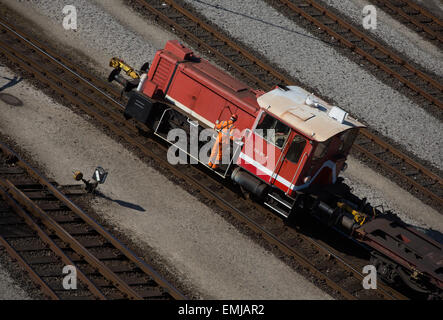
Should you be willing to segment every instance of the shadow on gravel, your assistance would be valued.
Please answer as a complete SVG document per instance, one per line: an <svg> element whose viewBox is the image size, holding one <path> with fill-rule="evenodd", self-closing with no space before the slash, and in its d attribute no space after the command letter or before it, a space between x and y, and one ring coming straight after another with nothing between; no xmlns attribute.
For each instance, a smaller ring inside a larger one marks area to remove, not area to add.
<svg viewBox="0 0 443 320"><path fill-rule="evenodd" d="M424 233L431 238L442 244L443 244L443 233L433 229L429 229L418 227L416 227L412 226L416 229Z"/></svg>
<svg viewBox="0 0 443 320"><path fill-rule="evenodd" d="M102 198L116 203L123 207L131 209L142 212L146 212L146 210L142 207L138 205L128 202L121 200L116 200L109 197L98 191L95 191L95 195Z"/></svg>
<svg viewBox="0 0 443 320"><path fill-rule="evenodd" d="M9 81L9 82L0 87L0 100L7 104L11 106L23 106L23 101L11 94L2 92L6 89L14 86L21 82L23 79L16 76L12 78L8 78L6 77L0 76L0 78L2 78Z"/></svg>
<svg viewBox="0 0 443 320"><path fill-rule="evenodd" d="M12 78L2 77L2 78L10 81L1 87L0 88L0 92L10 87L14 86L19 83L23 80L23 78L19 78L15 76L15 77L11 79Z"/></svg>

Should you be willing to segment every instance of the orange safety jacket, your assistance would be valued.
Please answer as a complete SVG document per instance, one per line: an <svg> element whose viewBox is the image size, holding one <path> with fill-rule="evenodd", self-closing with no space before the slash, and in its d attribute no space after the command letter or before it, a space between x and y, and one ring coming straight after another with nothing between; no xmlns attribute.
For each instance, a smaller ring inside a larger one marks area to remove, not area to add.
<svg viewBox="0 0 443 320"><path fill-rule="evenodd" d="M233 120L229 120L227 121L223 121L215 125L215 129L220 131L219 132L211 152L210 160L208 165L213 168L217 168L222 158L222 144L228 144L230 140L234 140L234 136L231 134L231 130L235 129ZM229 137L229 139L226 138Z"/></svg>

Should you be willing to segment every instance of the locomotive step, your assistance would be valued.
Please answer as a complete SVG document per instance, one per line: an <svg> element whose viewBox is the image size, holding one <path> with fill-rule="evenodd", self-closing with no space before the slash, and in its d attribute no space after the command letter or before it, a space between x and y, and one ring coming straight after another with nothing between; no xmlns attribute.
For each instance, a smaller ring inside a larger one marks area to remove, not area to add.
<svg viewBox="0 0 443 320"><path fill-rule="evenodd" d="M277 194L268 194L267 197L266 201L264 203L265 205L284 217L287 218L289 217L291 211L292 205L288 202L279 197Z"/></svg>
<svg viewBox="0 0 443 320"><path fill-rule="evenodd" d="M281 210L278 208L274 206L273 205L266 202L264 202L265 205L274 211L286 218L290 217L289 216L289 213Z"/></svg>
<svg viewBox="0 0 443 320"><path fill-rule="evenodd" d="M292 205L286 201L280 198L278 195L269 194L267 195L276 201L282 204L289 209L293 208L292 207Z"/></svg>

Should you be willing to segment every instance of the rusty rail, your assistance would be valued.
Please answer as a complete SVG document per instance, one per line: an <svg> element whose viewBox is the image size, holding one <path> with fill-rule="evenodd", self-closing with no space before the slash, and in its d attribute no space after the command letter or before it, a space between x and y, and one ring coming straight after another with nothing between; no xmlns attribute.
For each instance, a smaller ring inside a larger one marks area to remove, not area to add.
<svg viewBox="0 0 443 320"><path fill-rule="evenodd" d="M437 40L441 44L443 41L443 37L441 33L441 29L443 28L443 21L415 3L410 0L398 0L394 1L386 0L372 0L372 2L380 7L385 7L395 14L401 17L418 28L428 35L431 40ZM438 26L439 30L434 30L428 25L433 23ZM424 18L430 19L424 23L423 19ZM416 11L416 14L412 13L412 11ZM420 21L420 15L422 19Z"/></svg>
<svg viewBox="0 0 443 320"><path fill-rule="evenodd" d="M75 265L74 263L63 251L50 237L47 233L45 233L31 217L7 191L4 187L7 185L7 181L0 179L0 194L8 205L21 217L29 227L35 231L43 242L47 244L50 249L67 265ZM48 286L22 258L23 262L19 261L25 269L43 290L43 292L47 294L54 299L59 299ZM80 279L98 299L105 300L106 298L100 290L95 285L81 270L77 270L77 274ZM11 251L15 251L10 245L9 247Z"/></svg>
<svg viewBox="0 0 443 320"><path fill-rule="evenodd" d="M251 54L245 49L208 25L196 17L191 13L173 1L167 0L166 2L179 12L196 23L202 28L218 39L231 47L237 52L261 68L274 77L279 81L288 85L295 84L292 80L283 75L270 66ZM231 66L251 81L267 91L272 87L250 72L243 67L235 63L232 59L225 57L222 53L188 31L172 20L155 8L147 5L145 1L141 0L136 0L143 6L191 40L196 42L203 48L212 52L215 56ZM443 184L443 179L395 148L383 141L375 135L364 129L361 134L375 143L381 148L394 155L402 162L408 164L417 170L417 173L422 174L429 178L441 187ZM356 144L354 148L381 166L397 175L402 177L410 185L422 192L441 206L443 202L442 198L412 178L407 176L398 169L386 162L381 158L374 155L371 151L364 147ZM68 72L80 76L77 78L84 83L90 83L94 78L64 58L58 56L47 47L41 52L49 57L57 56L56 60L61 66L69 64ZM103 93L103 98L112 104L118 107L123 107L116 99L120 94L101 80L94 79L94 88ZM69 96L69 91L76 91L75 86L66 82L62 78L55 74L48 74L41 66L37 65L36 68L45 76L50 76L53 81L59 81L63 83L66 90L58 90L59 94ZM43 46L35 40L31 40L24 34L14 29L3 21L3 24L20 37L26 40L28 45L32 46L35 50L42 50ZM120 115L112 112L100 105L99 107L101 111L110 113L115 120L120 120ZM81 92L77 93L90 103L94 103L89 97ZM20 56L28 65L32 63L29 58L25 56ZM26 67L27 71L32 72L32 68ZM132 132L137 133L136 129L132 128ZM17 54L10 50L12 55Z"/></svg>
<svg viewBox="0 0 443 320"><path fill-rule="evenodd" d="M0 179L0 184L10 196L22 206L24 207L36 217L41 220L46 227L54 232L61 239L77 252L81 256L92 266L97 269L100 273L108 279L117 287L125 293L129 298L141 300L142 298L126 283L98 259L88 250L75 239L54 220L49 216L37 205L22 192L12 183L8 180Z"/></svg>
<svg viewBox="0 0 443 320"><path fill-rule="evenodd" d="M50 297L53 300L59 300L59 298L55 292L49 287L33 269L9 243L0 235L0 244L5 248L9 255L21 265L26 271L31 278L33 280L43 293Z"/></svg>
<svg viewBox="0 0 443 320"><path fill-rule="evenodd" d="M376 41L372 39L366 34L362 32L313 0L303 0L302 3L307 4L318 12L320 16L324 16L335 22L340 28L340 32L349 32L363 42L370 46L374 51L378 51L382 53L392 60L396 66L404 68L408 72L408 76L416 76L427 84L430 88L422 89L417 83L410 80L395 70L381 59L370 53L357 45L357 41L351 41L337 32L331 27L322 23L318 17L307 12L305 6L298 6L291 0L280 0L281 3L321 29L337 40L351 50L357 53L391 76L395 78L440 108L443 108L443 102L432 92L437 89L438 95L442 93L443 87L439 82L416 68L390 50L386 48Z"/></svg>
<svg viewBox="0 0 443 320"><path fill-rule="evenodd" d="M49 230L58 237L102 275L128 298L135 299L143 299L140 295L115 273L77 240L23 192L7 179L0 178L0 194L4 200L15 213L22 218L25 222L39 237L61 260L66 265L76 265L37 223L36 219L42 223ZM139 269L175 299L183 299L184 297L181 293L158 274L153 268L148 265L108 232L63 194L43 176L25 162L4 144L0 142L0 153L12 160L15 166L22 168L27 175L38 182L46 190L66 207L110 243ZM19 262L42 289L44 293L55 299L56 295L47 290L47 285L41 285L42 281L29 265L19 260L13 249L5 245L8 250ZM77 267L77 275L82 282L97 299L108 299L95 284ZM34 218L29 215L32 214Z"/></svg>

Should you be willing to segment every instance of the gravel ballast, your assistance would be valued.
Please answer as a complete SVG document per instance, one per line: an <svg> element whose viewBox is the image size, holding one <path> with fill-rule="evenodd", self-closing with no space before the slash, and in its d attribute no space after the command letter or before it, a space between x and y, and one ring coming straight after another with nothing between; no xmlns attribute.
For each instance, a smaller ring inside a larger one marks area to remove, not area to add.
<svg viewBox="0 0 443 320"><path fill-rule="evenodd" d="M27 300L31 299L21 287L12 279L7 271L0 265L0 300Z"/></svg>
<svg viewBox="0 0 443 320"><path fill-rule="evenodd" d="M3 1L10 7L16 10L26 17L45 27L48 36L59 42L64 49L71 47L73 51L85 52L91 61L89 65L97 71L105 74L104 70L109 71L109 62L112 57L122 57L135 67L140 68L146 61L151 62L156 51L164 46L166 39L172 39L176 38L173 34L166 32L160 28L136 16L126 7L120 4L120 0L115 1L99 0L95 1L79 0L60 0L56 1L48 0L39 0L22 3L12 0ZM67 5L75 6L77 14L77 30L64 30L63 25L63 8ZM143 28L138 28L139 34L135 33L130 27L143 24Z"/></svg>
<svg viewBox="0 0 443 320"><path fill-rule="evenodd" d="M422 37L417 33L405 27L398 21L380 9L376 11L377 15L377 28L366 30L370 35L374 35L419 65L424 67L439 76L443 76L443 53L433 44ZM339 11L351 21L357 25L362 25L362 9L367 5L373 4L369 1L363 0L322 0L329 6Z"/></svg>
<svg viewBox="0 0 443 320"><path fill-rule="evenodd" d="M433 14L441 19L443 19L443 4L441 0L415 0L416 3L420 5L427 10Z"/></svg>
<svg viewBox="0 0 443 320"><path fill-rule="evenodd" d="M87 17L99 16L99 20L92 20L84 18L79 23L77 32L66 32L61 25L62 18L60 13L64 4L69 1L62 2L57 5L60 11L54 10L47 12L42 9L48 1L41 1L34 4L39 12L29 11L28 16L39 23L43 27L48 30L53 30L53 36L63 43L79 49L94 60L99 58L103 60L96 67L99 72L105 74L110 69L104 62L114 55L120 56L133 65L151 60L155 51L164 46L164 42L168 39L173 39L177 37L169 33L136 14L126 6L119 1L96 0L94 5L83 0L72 3L76 6L80 18L80 13L84 11L91 12ZM401 201L397 195L404 192L398 188L394 188L387 179L371 170L365 170L366 167L355 160L349 167L347 173L350 178L348 182L353 188L355 194L361 197L370 197L372 205L384 204L385 208L391 210L410 221L416 219L415 226L426 227L435 226L435 220L439 221L439 213L416 200L418 204L412 205L411 201ZM369 181L369 177L377 176L383 183L377 188L371 188L359 181ZM110 30L116 30L111 34L101 35L108 25ZM429 220L423 221L423 211L428 213ZM50 20L39 17L38 14L49 15ZM425 208L421 210L410 210L418 206ZM320 55L315 55L313 59L321 59ZM144 54L143 49L150 47ZM82 23L87 26L80 29ZM390 185L380 189L381 185ZM343 59L339 58L335 65ZM349 61L350 66L356 66ZM263 6L262 2L256 4ZM272 29L269 34L276 31ZM140 42L144 44L139 47Z"/></svg>
<svg viewBox="0 0 443 320"><path fill-rule="evenodd" d="M304 83L313 88L327 100L332 100L339 106L365 122L371 127L400 144L418 157L429 161L439 169L443 168L443 156L441 152L441 143L443 136L443 127L439 120L425 111L406 97L386 85L354 62L341 55L332 48L290 20L268 5L260 1L248 0L242 1L241 12L239 12L238 2L229 0L218 1L214 0L186 0L210 21L226 31L230 35L251 47Z"/></svg>
<svg viewBox="0 0 443 320"><path fill-rule="evenodd" d="M221 1L216 9L217 2L189 1L211 20L232 35L254 48L268 58L279 57L276 63L298 79L317 90L319 94L334 102L368 124L380 133L389 137L420 158L428 161L442 170L442 159L441 146L443 127L438 120L405 97L389 87L348 59L340 55L326 44L320 41L264 3L247 0L242 3L244 11L240 17L236 13L236 1ZM161 29L135 14L118 1L109 2L98 0L93 4L84 0L71 1L63 0L56 3L45 0L30 2L26 4L18 3L12 0L6 0L7 4L19 10L31 19L48 28L53 37L63 43L85 53L94 61L94 68L101 73L109 69L108 62L112 56L122 57L131 65L140 66L147 61L151 61L156 51L164 46L165 39L174 39L178 37ZM78 21L78 28L77 32L64 30L62 26L63 17L62 10L65 4L73 4L77 7ZM33 10L23 10L32 5ZM427 143L430 136L433 143ZM272 25L265 21L273 21ZM262 35L267 35L265 40Z"/></svg>

